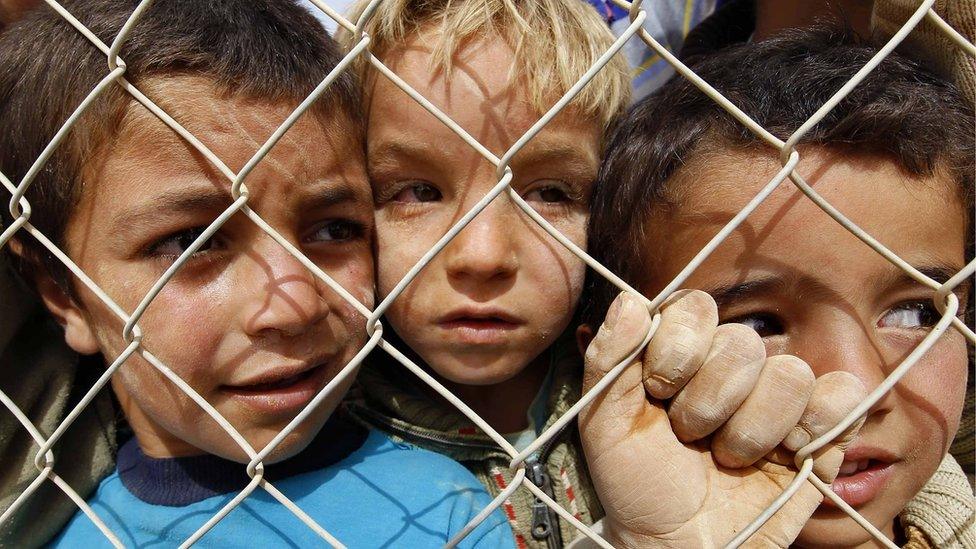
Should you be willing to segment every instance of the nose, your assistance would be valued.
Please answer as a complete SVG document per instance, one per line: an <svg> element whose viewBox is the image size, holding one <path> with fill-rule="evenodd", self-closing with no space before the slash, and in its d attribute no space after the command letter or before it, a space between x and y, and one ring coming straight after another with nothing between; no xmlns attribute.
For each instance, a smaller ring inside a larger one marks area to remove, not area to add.
<svg viewBox="0 0 976 549"><path fill-rule="evenodd" d="M509 279L518 271L519 264L516 246L518 216L513 212L514 206L508 203L506 198L503 194L497 198L473 219L445 248L442 252L445 258L447 274L452 283L463 283L468 282L482 284L488 282Z"/></svg>
<svg viewBox="0 0 976 549"><path fill-rule="evenodd" d="M238 281L245 302L243 319L245 332L252 336L263 336L274 335L292 337L304 334L330 315L330 308L323 296L322 286L307 268L286 250L269 237L263 237L261 244L240 260L247 265L241 267L241 276Z"/></svg>
<svg viewBox="0 0 976 549"><path fill-rule="evenodd" d="M839 312L831 318L821 320L816 327L811 326L800 335L793 350L794 354L807 361L817 378L831 371L846 371L858 377L869 392L878 387L897 364L889 364L873 336L873 330L858 319ZM891 390L873 405L867 415L890 409L892 405Z"/></svg>

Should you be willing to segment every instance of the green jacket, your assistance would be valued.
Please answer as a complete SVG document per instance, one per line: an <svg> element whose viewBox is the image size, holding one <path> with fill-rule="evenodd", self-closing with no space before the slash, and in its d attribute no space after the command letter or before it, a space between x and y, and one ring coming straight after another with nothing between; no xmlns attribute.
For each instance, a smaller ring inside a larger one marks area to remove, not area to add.
<svg viewBox="0 0 976 549"><path fill-rule="evenodd" d="M450 404L432 401L420 388L419 381L407 370L385 361L371 361L359 374L359 392L346 404L351 415L366 426L382 430L395 439L449 456L463 464L484 484L491 495L496 497L512 480L513 472L509 467L511 457ZM588 525L601 518L604 514L588 476L575 421L539 450L536 460L527 461L527 476L578 519ZM578 530L547 507L525 488L514 492L502 508L509 518L518 547L556 549L579 535ZM543 430L549 427L577 401L580 395L582 361L577 354L568 350L552 358L552 384L547 406L548 417Z"/></svg>
<svg viewBox="0 0 976 549"><path fill-rule="evenodd" d="M101 365L79 364L79 358L65 345L63 331L41 305L7 268L5 257L0 253L0 390L24 413L43 436L50 436L102 373ZM107 387L84 410L54 447L55 461L54 472L86 500L102 478L114 469L115 435L115 410ZM0 525L0 547L37 547L49 542L79 509L51 480L46 480L19 508ZM0 404L0 453L5 465L0 472L0 513L6 511L36 479L39 473L33 462L39 446L6 406Z"/></svg>

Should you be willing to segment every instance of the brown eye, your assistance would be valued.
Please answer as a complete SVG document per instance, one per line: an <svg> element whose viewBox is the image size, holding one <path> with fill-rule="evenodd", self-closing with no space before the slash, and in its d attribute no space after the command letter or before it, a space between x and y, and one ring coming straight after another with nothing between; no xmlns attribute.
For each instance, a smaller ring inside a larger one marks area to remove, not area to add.
<svg viewBox="0 0 976 549"><path fill-rule="evenodd" d="M361 237L365 232L365 228L359 223L354 221L338 219L326 222L317 229L312 236L310 240L317 241L339 241L337 242L347 241Z"/></svg>
<svg viewBox="0 0 976 549"><path fill-rule="evenodd" d="M190 247L193 243L206 229L206 227L200 226L174 233L157 242L149 250L152 255L178 257ZM212 237L200 245L194 254L200 254L213 250L216 244L214 238Z"/></svg>
<svg viewBox="0 0 976 549"><path fill-rule="evenodd" d="M525 200L531 202L540 202L546 204L556 204L570 202L571 198L567 190L559 186L552 185L539 187L527 193L524 197Z"/></svg>
<svg viewBox="0 0 976 549"><path fill-rule="evenodd" d="M722 322L725 323L736 323L745 325L751 328L755 331L762 337L767 337L784 334L784 325L775 315L759 313L757 314L744 315Z"/></svg>
<svg viewBox="0 0 976 549"><path fill-rule="evenodd" d="M551 188L547 188L539 191L539 196L542 201L552 203L565 201L567 198L566 194L561 189Z"/></svg>
<svg viewBox="0 0 976 549"><path fill-rule="evenodd" d="M394 197L394 201L399 202L432 202L439 201L442 197L441 192L432 185L424 183L417 183L407 187L402 190Z"/></svg>

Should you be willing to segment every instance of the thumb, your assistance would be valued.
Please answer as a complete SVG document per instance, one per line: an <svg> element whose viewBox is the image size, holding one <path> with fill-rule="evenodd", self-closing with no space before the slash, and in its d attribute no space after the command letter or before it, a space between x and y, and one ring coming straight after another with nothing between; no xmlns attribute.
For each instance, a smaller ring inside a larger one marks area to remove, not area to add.
<svg viewBox="0 0 976 549"><path fill-rule="evenodd" d="M626 292L622 292L612 304L604 322L586 350L584 361L583 390L585 395L625 359L632 357L628 365L580 414L580 431L590 431L596 436L609 442L608 437L613 440L626 436L630 429L631 422L626 419L638 417L647 405L642 380L642 369L637 360L652 322L650 314L642 301Z"/></svg>

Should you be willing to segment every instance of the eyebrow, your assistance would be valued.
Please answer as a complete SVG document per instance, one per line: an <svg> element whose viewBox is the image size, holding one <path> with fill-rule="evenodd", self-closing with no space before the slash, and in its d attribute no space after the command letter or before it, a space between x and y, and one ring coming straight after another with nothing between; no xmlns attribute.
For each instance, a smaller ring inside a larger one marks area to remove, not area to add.
<svg viewBox="0 0 976 549"><path fill-rule="evenodd" d="M742 282L729 284L713 288L708 288L704 290L711 295L719 308L741 299L779 289L785 288L787 284L781 277L773 276L766 276Z"/></svg>
<svg viewBox="0 0 976 549"><path fill-rule="evenodd" d="M157 224L162 220L193 212L202 212L221 211L229 207L232 202L230 195L212 187L203 188L198 186L170 190L166 191L135 207L117 214L111 225L115 231L123 231L132 227Z"/></svg>
<svg viewBox="0 0 976 549"><path fill-rule="evenodd" d="M561 167L570 171L577 176L595 177L599 164L599 158L587 158L586 151L579 147L564 143L548 143L542 142L519 151L510 163L516 172L528 171L530 166L559 163ZM377 168L382 169L400 159L441 168L440 164L434 156L439 149L429 147L421 143L397 140L383 142L370 152L368 166L371 172Z"/></svg>
<svg viewBox="0 0 976 549"><path fill-rule="evenodd" d="M733 283L706 291L711 295L719 307L731 304L739 300L746 299L772 292L787 293L802 293L803 300L819 300L838 295L837 291L818 280L802 273L788 273L786 274L768 275L738 283Z"/></svg>
<svg viewBox="0 0 976 549"><path fill-rule="evenodd" d="M944 284L964 267L943 263L934 263L929 265L925 265L915 268L924 275L940 284ZM888 288L912 286L913 285L922 285L899 268L898 273L882 280L882 285ZM956 287L956 291L965 291L969 289L972 283L972 277L967 277Z"/></svg>
<svg viewBox="0 0 976 549"><path fill-rule="evenodd" d="M718 306L722 307L743 299L773 291L783 291L795 285L781 276L765 276L742 282L728 284L704 290L712 296ZM941 284L947 281L961 269L945 264L935 264L917 267L918 271ZM875 283L878 288L890 289L921 284L902 270L898 269L897 273L883 277ZM804 297L809 298L834 292L821 283L802 276L795 283L804 287ZM957 291L968 291L972 280L968 278L957 287Z"/></svg>
<svg viewBox="0 0 976 549"><path fill-rule="evenodd" d="M562 166L581 173L591 171L595 172L599 165L599 159L588 156L583 148L564 143L552 144L547 143L537 147L530 147L522 150L513 159L514 168L526 169L530 165L549 163L558 163Z"/></svg>
<svg viewBox="0 0 976 549"><path fill-rule="evenodd" d="M303 187L302 194L303 205L306 209L317 210L324 210L345 203L361 201L368 203L367 197L363 193L357 192L353 185L344 181L337 183L323 181Z"/></svg>
<svg viewBox="0 0 976 549"><path fill-rule="evenodd" d="M116 231L122 231L132 227L158 224L168 219L192 213L209 212L217 213L225 210L234 202L229 194L213 187L190 187L166 191L136 207L116 215L111 227ZM321 182L303 186L304 203L308 209L322 210L339 204L356 201L361 198L352 185L345 182L337 184L329 182Z"/></svg>
<svg viewBox="0 0 976 549"><path fill-rule="evenodd" d="M433 163L432 160L431 148L426 146L423 143L401 140L383 142L373 150L369 152L369 160L368 165L382 165L386 163L390 163L399 158L404 158L422 163Z"/></svg>

